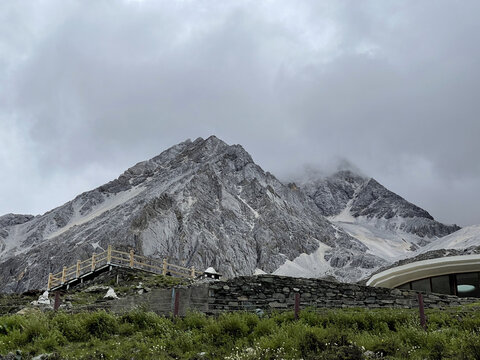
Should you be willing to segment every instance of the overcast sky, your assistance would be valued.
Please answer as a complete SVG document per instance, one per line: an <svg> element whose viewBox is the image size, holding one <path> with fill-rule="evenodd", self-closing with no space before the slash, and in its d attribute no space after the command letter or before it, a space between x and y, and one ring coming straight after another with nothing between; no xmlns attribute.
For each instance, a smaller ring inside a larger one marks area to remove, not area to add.
<svg viewBox="0 0 480 360"><path fill-rule="evenodd" d="M305 167L331 167L337 160L346 159L393 191L425 209L440 221L463 225L480 224L480 38L480 1L387 1L288 1L199 1L153 1L62 0L56 1L0 1L0 213L42 213L114 178L135 163L153 157L170 146L189 138L205 137L214 134L228 143L241 143L259 165L282 179L299 175Z"/></svg>

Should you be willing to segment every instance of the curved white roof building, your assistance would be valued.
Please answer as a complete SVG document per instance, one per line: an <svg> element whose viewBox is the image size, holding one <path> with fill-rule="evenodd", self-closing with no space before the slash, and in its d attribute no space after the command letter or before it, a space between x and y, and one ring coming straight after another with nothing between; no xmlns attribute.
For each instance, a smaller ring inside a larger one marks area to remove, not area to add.
<svg viewBox="0 0 480 360"><path fill-rule="evenodd" d="M473 254L471 255L449 256L426 260L416 261L406 264L394 267L373 275L367 282L367 286L408 289L429 292L456 295L460 297L480 297L480 254Z"/></svg>

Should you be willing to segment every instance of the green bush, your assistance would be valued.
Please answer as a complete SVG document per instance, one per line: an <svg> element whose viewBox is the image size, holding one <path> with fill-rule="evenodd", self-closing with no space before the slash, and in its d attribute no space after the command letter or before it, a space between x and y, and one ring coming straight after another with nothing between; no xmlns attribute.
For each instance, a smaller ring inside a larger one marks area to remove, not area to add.
<svg viewBox="0 0 480 360"><path fill-rule="evenodd" d="M254 337L257 338L270 335L270 334L274 333L277 327L276 323L273 319L269 318L265 318L258 322L253 332Z"/></svg>
<svg viewBox="0 0 480 360"><path fill-rule="evenodd" d="M39 352L47 353L51 353L55 351L60 347L66 344L67 340L59 330L53 330L47 335L38 341L36 345L40 351Z"/></svg>
<svg viewBox="0 0 480 360"><path fill-rule="evenodd" d="M24 328L27 318L27 316L14 315L6 315L8 316L4 316L0 317L0 335L7 335L11 332L15 330L21 330Z"/></svg>
<svg viewBox="0 0 480 360"><path fill-rule="evenodd" d="M317 328L307 328L300 334L298 341L298 347L302 357L307 357L311 358L316 353L324 351L330 344L326 342L325 334Z"/></svg>
<svg viewBox="0 0 480 360"><path fill-rule="evenodd" d="M188 312L187 314L182 320L179 324L179 326L183 329L189 330L194 329L201 329L205 327L209 322L208 319L205 314L198 312Z"/></svg>
<svg viewBox="0 0 480 360"><path fill-rule="evenodd" d="M448 353L447 343L448 344L446 337L445 338L444 334L438 333L430 333L427 339L428 359L435 360L441 360L445 358Z"/></svg>
<svg viewBox="0 0 480 360"><path fill-rule="evenodd" d="M467 333L464 337L461 345L459 351L460 349L459 357L463 360L480 360L480 337L475 333Z"/></svg>
<svg viewBox="0 0 480 360"><path fill-rule="evenodd" d="M369 347L369 349L380 356L387 356L396 355L400 350L403 346L399 338L394 335L387 336L383 336L377 337L377 341L373 345Z"/></svg>
<svg viewBox="0 0 480 360"><path fill-rule="evenodd" d="M159 316L152 312L143 311L145 310L136 309L129 312L121 316L121 321L125 323L129 323L133 325L136 330L141 330L155 328L157 324Z"/></svg>
<svg viewBox="0 0 480 360"><path fill-rule="evenodd" d="M89 340L90 334L88 334L85 326L83 326L83 316L77 315L68 314L60 312L52 319L52 326L58 329L65 338L69 341L84 341Z"/></svg>
<svg viewBox="0 0 480 360"><path fill-rule="evenodd" d="M12 315L0 317L0 356L21 349L26 359L42 353L54 353L63 359L227 359L231 360L262 359L268 360L281 359L290 360L302 358L316 360L351 359L363 359L365 351L371 351L374 358L403 359L443 359L480 360L479 315L474 307L442 311L428 310L428 331L424 331L419 325L417 310L396 310L388 309L373 311L355 309L321 310L305 310L301 312L299 321L295 321L293 312L267 314L261 317L251 313L225 313L215 318L193 312L182 318L163 317L140 309L121 315L116 315L103 311L72 314L61 312L42 314Z"/></svg>
<svg viewBox="0 0 480 360"><path fill-rule="evenodd" d="M100 311L88 314L87 314L83 322L86 332L92 336L102 339L108 338L111 335L117 333L118 325L116 317L114 315L106 313L105 311Z"/></svg>
<svg viewBox="0 0 480 360"><path fill-rule="evenodd" d="M244 314L240 313L227 313L221 315L218 320L222 332L226 334L231 337L240 337L244 336L249 332L249 328L246 322Z"/></svg>

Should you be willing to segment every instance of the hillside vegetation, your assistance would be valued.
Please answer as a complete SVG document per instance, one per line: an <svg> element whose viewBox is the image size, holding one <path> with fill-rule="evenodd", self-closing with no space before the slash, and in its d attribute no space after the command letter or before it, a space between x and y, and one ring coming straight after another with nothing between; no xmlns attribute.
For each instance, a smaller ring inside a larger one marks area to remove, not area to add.
<svg viewBox="0 0 480 360"><path fill-rule="evenodd" d="M139 310L120 315L113 314L102 311L70 314L62 312L34 312L24 315L10 315L0 317L0 353L4 356L9 353L12 359L28 359L41 354L51 354L45 358L56 359L279 359L480 359L480 313L475 305L447 311L427 311L428 321L428 332L420 328L417 311L384 309L375 311L360 309L328 310L304 310L297 322L292 312L278 313L261 316L250 313L226 313L216 317L210 317L197 313L191 313L183 318L170 318Z"/></svg>

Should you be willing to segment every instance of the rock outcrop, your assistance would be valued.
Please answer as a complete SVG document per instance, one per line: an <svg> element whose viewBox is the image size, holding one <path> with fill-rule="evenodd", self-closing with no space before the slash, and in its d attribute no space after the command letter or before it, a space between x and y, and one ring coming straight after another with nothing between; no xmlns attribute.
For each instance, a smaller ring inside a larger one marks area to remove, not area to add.
<svg viewBox="0 0 480 360"><path fill-rule="evenodd" d="M203 269L212 266L226 276L251 275L257 269L273 272L288 260L293 260L303 254L313 254L322 243L329 248L324 258L329 274L343 280L353 281L384 263L382 259L366 253L367 247L330 223L319 211L317 206L303 191L286 186L269 173L262 170L240 145L228 145L215 137L181 143L146 161L137 164L123 173L119 178L91 191L81 194L71 201L42 215L16 223L8 222L1 226L7 234L0 256L0 291L16 292L45 287L48 273L60 271L63 264L73 264L78 258L87 258L94 251L101 251L111 244L118 248L134 248L148 257L167 258L172 262Z"/></svg>

